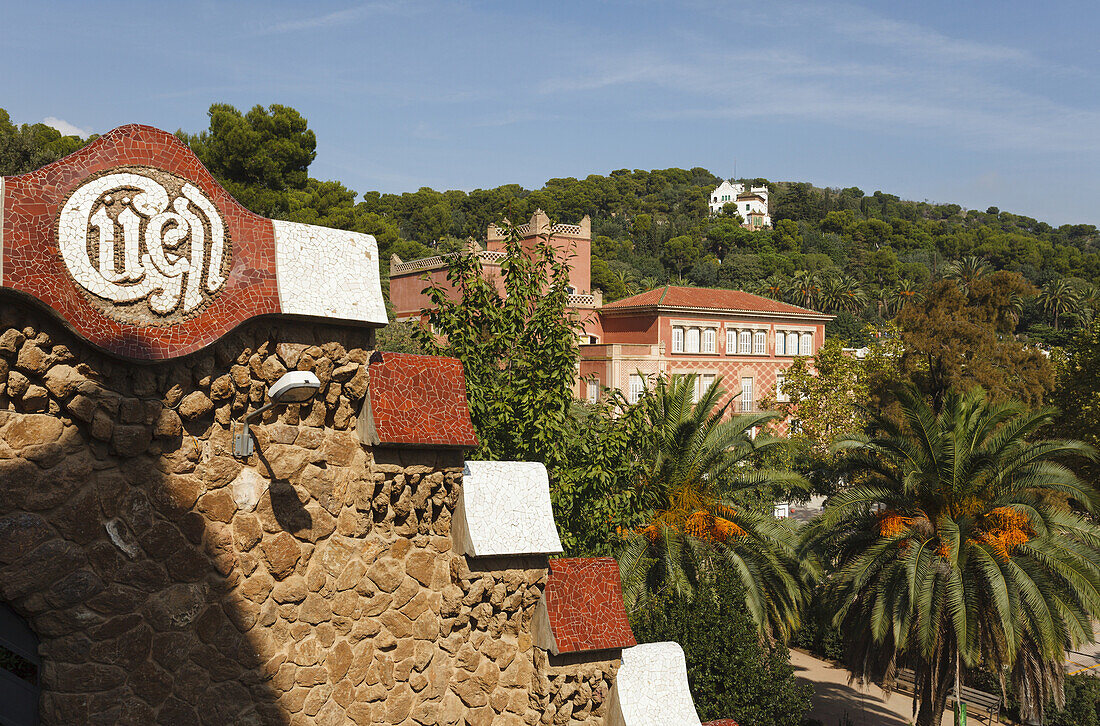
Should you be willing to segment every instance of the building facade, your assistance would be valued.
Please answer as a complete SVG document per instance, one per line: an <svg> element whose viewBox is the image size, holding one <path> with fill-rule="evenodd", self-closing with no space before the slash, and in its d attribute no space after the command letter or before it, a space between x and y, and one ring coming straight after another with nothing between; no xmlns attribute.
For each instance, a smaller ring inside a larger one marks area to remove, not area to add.
<svg viewBox="0 0 1100 726"><path fill-rule="evenodd" d="M729 395L739 394L738 409L753 411L763 395L774 395L783 371L796 355L813 356L824 341L824 324L832 316L740 291L667 286L604 305L601 293L590 288L591 225L587 215L578 225L552 224L540 209L527 223L518 227L522 245L531 246L537 237L545 236L571 266L571 307L582 323L580 353L575 392L579 400L598 400L604 387L615 389L635 400L657 375L698 373L697 385L704 387L720 376ZM423 319L422 310L430 307L425 278L446 286L447 256L438 256L405 262L396 257L391 261L390 296L396 319ZM504 257L504 230L490 224L485 246L470 242L466 253L480 256L484 274L503 292L500 264Z"/></svg>
<svg viewBox="0 0 1100 726"><path fill-rule="evenodd" d="M744 184L725 180L711 192L708 204L712 215L720 213L727 204L734 204L738 214L743 218L743 226L753 231L772 227L772 222L769 213L769 191L767 186L752 187L746 192Z"/></svg>
<svg viewBox="0 0 1100 726"><path fill-rule="evenodd" d="M631 402L637 400L655 375L697 374L696 388L703 389L720 377L729 396L738 395L734 410L755 411L762 396L782 396L783 372L797 356L813 356L824 341L824 325L832 316L736 290L666 286L605 305L600 310L601 342L582 345L577 396L594 401L604 387L622 391Z"/></svg>
<svg viewBox="0 0 1100 726"><path fill-rule="evenodd" d="M561 259L570 264L570 308L576 312L583 325L585 341L595 342L598 335L597 309L602 305L602 293L590 289L591 222L587 215L577 224L552 224L544 211L538 209L527 223L516 226L522 248L531 249L540 238L549 240ZM394 255L390 267L390 299L396 321L422 319L422 310L430 307L430 301L424 290L430 284L438 284L455 293L447 280L449 254L405 261ZM499 265L504 258L506 233L502 227L489 224L484 247L471 240L462 254L477 254L486 278L492 280L503 295L504 289Z"/></svg>

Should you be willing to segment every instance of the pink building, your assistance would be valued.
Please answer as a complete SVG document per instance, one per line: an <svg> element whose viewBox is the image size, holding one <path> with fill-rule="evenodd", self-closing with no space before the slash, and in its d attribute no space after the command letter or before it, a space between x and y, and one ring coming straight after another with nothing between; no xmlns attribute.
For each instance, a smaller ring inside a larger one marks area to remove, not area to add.
<svg viewBox="0 0 1100 726"><path fill-rule="evenodd" d="M631 401L637 400L651 377L664 374L698 374L697 385L703 389L720 376L730 394L740 393L738 410L753 411L763 394L772 394L795 355L813 356L824 341L824 325L833 316L736 290L666 286L605 305L599 311L603 339L597 344L582 344L577 395L594 401L604 386L623 391Z"/></svg>
<svg viewBox="0 0 1100 726"><path fill-rule="evenodd" d="M523 246L530 247L539 237L548 238L571 267L571 306L583 323L576 393L579 399L596 400L603 386L620 390L634 401L654 375L698 373L698 385L705 387L719 375L730 394L741 393L738 408L751 412L764 394L771 394L795 355L813 356L824 341L824 325L832 316L736 290L666 286L602 306L602 294L590 288L591 226L587 215L578 225L552 224L540 209L527 223L518 227ZM390 298L397 320L422 319L421 310L430 306L424 277L446 284L447 262L445 255L404 262L394 255L390 270ZM504 232L490 224L484 247L471 241L468 253L479 255L484 272L503 291L500 263L504 256Z"/></svg>
<svg viewBox="0 0 1100 726"><path fill-rule="evenodd" d="M570 265L570 307L575 310L584 324L584 340L598 340L598 322L596 312L602 303L602 293L591 290L590 279L591 225L587 215L577 224L551 224L547 215L541 210L537 210L528 222L516 227L524 249L532 249L538 238L549 238L562 260L567 260ZM395 255L391 258L390 275L390 300L396 320L421 319L421 310L430 306L430 301L423 291L429 284L423 279L425 275L433 282L447 287L447 255L404 261ZM500 263L504 256L505 231L496 225L489 224L484 248L471 240L467 252L478 255L485 276L494 281L499 291L503 293L503 283L500 272Z"/></svg>

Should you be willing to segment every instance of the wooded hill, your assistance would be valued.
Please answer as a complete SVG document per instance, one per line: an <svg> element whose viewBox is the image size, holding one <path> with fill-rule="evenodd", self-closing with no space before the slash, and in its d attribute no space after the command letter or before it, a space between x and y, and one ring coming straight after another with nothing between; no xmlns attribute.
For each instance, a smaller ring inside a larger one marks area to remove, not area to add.
<svg viewBox="0 0 1100 726"><path fill-rule="evenodd" d="M1064 329L1090 320L1097 307L1096 290L1086 281L1100 278L1100 234L1094 225L1052 225L992 207L984 211L962 209L959 205L908 201L879 191L869 195L859 188L823 189L806 183L743 179L749 185L769 184L774 230L744 231L735 216L708 216L707 195L721 180L707 169L616 170L604 175L549 180L541 189L529 190L514 184L470 192L424 189L402 194L356 193L338 182L317 180L308 175L317 142L305 119L292 108L275 105L244 112L220 103L210 108L210 128L198 134L178 132L217 177L245 206L263 215L372 233L379 239L384 281L391 253L407 259L454 250L467 238L483 239L487 225L504 217L523 222L539 207L557 221L572 223L589 214L593 225L592 280L609 301L668 282L745 289L840 314L830 332L860 343L862 322L882 322L939 277L1002 270L1018 272L1041 292L1022 296L1018 331L1047 343L1059 343ZM40 124L15 126L0 108L0 173L8 175L31 170L87 143Z"/></svg>

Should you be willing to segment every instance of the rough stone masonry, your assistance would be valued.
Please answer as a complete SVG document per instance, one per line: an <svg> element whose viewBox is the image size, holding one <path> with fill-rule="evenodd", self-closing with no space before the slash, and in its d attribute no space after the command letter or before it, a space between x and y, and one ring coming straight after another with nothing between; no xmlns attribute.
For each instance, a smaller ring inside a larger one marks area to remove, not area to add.
<svg viewBox="0 0 1100 726"><path fill-rule="evenodd" d="M98 352L31 307L4 297L0 313L0 596L25 616L41 641L42 721L47 724L471 724L602 723L601 712L618 661L615 652L558 662L532 644L531 619L547 578L546 557L471 560L453 553L449 526L462 477L461 451L367 448L357 441L355 416L367 391L370 330L255 320L197 355L165 364L135 365ZM266 388L287 370L312 370L322 382L315 402L275 410L256 427L257 455L245 463L231 456L230 423L262 403Z"/></svg>

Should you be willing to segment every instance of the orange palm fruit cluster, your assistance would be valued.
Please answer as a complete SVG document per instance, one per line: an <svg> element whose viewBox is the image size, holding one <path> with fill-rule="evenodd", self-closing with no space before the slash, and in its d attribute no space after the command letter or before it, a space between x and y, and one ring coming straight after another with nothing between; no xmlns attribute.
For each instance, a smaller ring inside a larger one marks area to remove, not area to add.
<svg viewBox="0 0 1100 726"><path fill-rule="evenodd" d="M1035 532L1027 515L1011 507L998 507L987 514L983 519L983 532L978 536L980 540L988 545L1003 559L1007 559L1016 547L1027 542L1034 536Z"/></svg>
<svg viewBox="0 0 1100 726"><path fill-rule="evenodd" d="M879 514L877 525L879 536L886 537L893 537L904 532L909 529L912 519L908 517L903 516L895 510L887 509Z"/></svg>
<svg viewBox="0 0 1100 726"><path fill-rule="evenodd" d="M739 538L747 536L746 532L735 523L722 517L717 517L704 510L697 510L688 517L685 527L685 532L691 536L707 541L718 543L722 543L732 538Z"/></svg>

